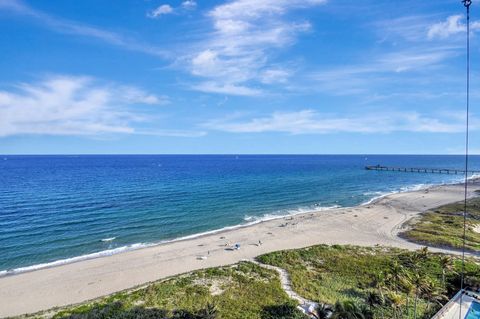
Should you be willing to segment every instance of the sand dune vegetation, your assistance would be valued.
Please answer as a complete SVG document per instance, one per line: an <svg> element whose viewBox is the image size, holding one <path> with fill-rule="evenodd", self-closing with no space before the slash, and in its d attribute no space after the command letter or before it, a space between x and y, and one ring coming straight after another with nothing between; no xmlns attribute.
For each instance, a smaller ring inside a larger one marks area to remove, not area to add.
<svg viewBox="0 0 480 319"><path fill-rule="evenodd" d="M317 245L309 248L274 252L258 257L258 262L279 267L288 271L295 291L303 297L319 304L316 313L318 318L405 318L428 318L459 289L459 276L460 262L458 258L442 254L432 253L426 248L416 251L410 251L397 248ZM212 318L298 319L307 318L297 307L296 302L290 299L283 290L277 273L250 262L242 262L235 265L202 270L174 277L131 290L122 292L84 304L35 314L29 318L105 319L110 318L189 318L193 319ZM475 285L480 277L480 266L470 260L467 264L467 282Z"/></svg>
<svg viewBox="0 0 480 319"><path fill-rule="evenodd" d="M450 248L460 250L463 245L463 220L464 202L457 202L429 210L418 217L413 219L409 223L409 230L400 235L409 240L426 245L444 248ZM466 249L469 251L480 252L480 198L469 199L467 208Z"/></svg>

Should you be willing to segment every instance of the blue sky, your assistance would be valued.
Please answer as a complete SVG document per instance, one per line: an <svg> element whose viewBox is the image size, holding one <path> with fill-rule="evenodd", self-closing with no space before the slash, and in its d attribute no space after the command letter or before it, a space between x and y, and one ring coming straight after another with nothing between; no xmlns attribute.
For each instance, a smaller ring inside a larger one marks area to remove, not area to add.
<svg viewBox="0 0 480 319"><path fill-rule="evenodd" d="M0 0L0 154L150 153L241 153L312 154L366 153L453 154L462 152L464 136L465 11L459 0L420 1L301 0L156 1L53 0L49 1ZM472 7L472 151L479 153L480 123L476 116L479 97L477 92L480 22L475 1Z"/></svg>

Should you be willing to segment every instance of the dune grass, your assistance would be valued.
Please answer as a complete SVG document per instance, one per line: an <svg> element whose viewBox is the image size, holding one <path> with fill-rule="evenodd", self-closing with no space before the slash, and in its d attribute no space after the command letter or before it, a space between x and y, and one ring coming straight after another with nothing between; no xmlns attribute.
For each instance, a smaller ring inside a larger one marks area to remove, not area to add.
<svg viewBox="0 0 480 319"><path fill-rule="evenodd" d="M334 246L321 245L302 249L275 252L257 257L260 262L280 267L287 270L291 278L294 290L307 299L332 305L343 301L346 306L351 300L372 313L364 318L413 318L413 290L405 291L403 278L410 279L418 278L419 283L430 290L418 294L417 318L427 318L441 306L433 300L446 301L445 295L451 296L459 286L459 262L444 255L430 253L426 250L414 252L399 249L379 247ZM249 262L242 262L235 265L201 270L152 283L140 288L122 292L81 305L52 310L32 316L77 319L107 319L111 318L132 319L140 318L185 319L215 318L228 319L238 318L257 319L302 319L306 317L296 309L296 303L288 298L283 290L277 273ZM467 265L467 278L480 279L480 266L470 261ZM373 300L376 292L380 292L384 301L376 304Z"/></svg>
<svg viewBox="0 0 480 319"><path fill-rule="evenodd" d="M217 318L238 318L267 319L276 317L275 313L293 311L298 318L302 318L301 314L296 310L294 301L290 300L282 289L277 273L247 262L243 262L233 266L213 268L194 272L154 283L142 288L118 293L83 305L38 314L34 317L48 317L59 318L83 319L106 318L211 318L204 315L208 307L214 306Z"/></svg>
<svg viewBox="0 0 480 319"><path fill-rule="evenodd" d="M362 304L368 304L369 296L378 291L391 301L373 309L375 318L393 318L401 313L404 318L413 318L413 309L412 302L415 296L413 289L408 292L406 282L411 278L415 278L416 274L421 275L421 284L428 283L431 291L443 296L441 301L446 301L459 287L459 277L458 272L460 265L458 260L451 260L451 267L446 265L442 267L442 259L444 255L430 253L426 250L422 252L412 252L393 248L373 247L335 246L320 245L303 249L275 252L258 257L261 262L286 269L291 276L293 287L295 291L305 298L322 303L333 304L339 301L343 302L350 301ZM418 303L417 310L418 318L426 318L441 307L437 302L429 299L434 297L425 293L418 293ZM480 278L480 267L472 262L467 264L468 278ZM392 299L397 299L393 304Z"/></svg>
<svg viewBox="0 0 480 319"><path fill-rule="evenodd" d="M461 249L463 245L463 220L464 202L449 204L426 212L417 219L411 221L408 225L408 230L400 235L403 237L414 242L437 247L447 247L455 249ZM480 251L480 198L476 198L468 200L467 213L466 248L471 251Z"/></svg>

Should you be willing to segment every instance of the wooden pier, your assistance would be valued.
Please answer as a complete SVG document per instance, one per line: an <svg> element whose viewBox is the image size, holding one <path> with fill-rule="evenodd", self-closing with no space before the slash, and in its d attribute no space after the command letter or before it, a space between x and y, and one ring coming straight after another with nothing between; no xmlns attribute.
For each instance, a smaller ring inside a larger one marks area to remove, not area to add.
<svg viewBox="0 0 480 319"><path fill-rule="evenodd" d="M385 171L402 172L423 173L446 174L465 174L465 170L459 169L434 168L421 168L393 167L377 165L375 166L366 166L365 169L368 170ZM468 171L469 174L480 174L480 171Z"/></svg>

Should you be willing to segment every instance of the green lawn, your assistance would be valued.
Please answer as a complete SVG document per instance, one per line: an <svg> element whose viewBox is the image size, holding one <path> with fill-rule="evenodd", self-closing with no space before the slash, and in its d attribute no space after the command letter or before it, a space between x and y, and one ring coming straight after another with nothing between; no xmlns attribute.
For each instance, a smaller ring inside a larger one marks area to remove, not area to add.
<svg viewBox="0 0 480 319"><path fill-rule="evenodd" d="M409 230L403 233L402 236L407 239L416 242L427 245L441 247L448 247L456 249L461 249L463 245L463 216L464 204L461 202L443 206L426 212L418 219L414 220L409 223ZM468 201L467 211L468 211L466 238L466 248L471 251L480 251L480 234L477 227L480 226L480 198L476 198Z"/></svg>

